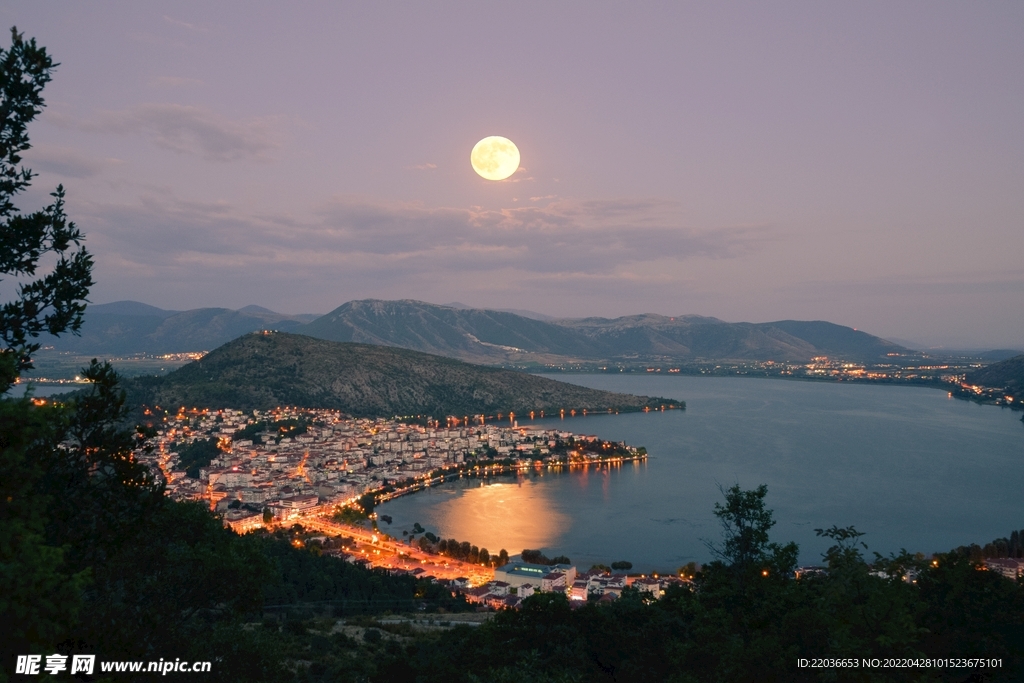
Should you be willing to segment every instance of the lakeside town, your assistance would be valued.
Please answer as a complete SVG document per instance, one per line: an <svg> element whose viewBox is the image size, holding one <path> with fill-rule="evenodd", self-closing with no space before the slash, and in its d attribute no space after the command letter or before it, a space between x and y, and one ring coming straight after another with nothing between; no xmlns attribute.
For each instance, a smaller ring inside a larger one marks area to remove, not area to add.
<svg viewBox="0 0 1024 683"><path fill-rule="evenodd" d="M599 466L614 467L647 459L645 449L544 425L519 425L514 415L502 415L502 422L488 422L484 416L449 418L445 421L354 418L333 410L284 407L269 411L214 410L182 407L177 412L149 410L155 429L135 455L162 478L171 499L200 501L222 516L224 524L239 534L259 529L288 530L294 544L356 564L439 583L482 608L514 608L535 592L562 592L575 602L614 600L629 586L656 600L671 584L688 582L685 573L647 576L597 566L581 572L564 558L525 560L504 550L493 555L464 541L463 553L438 551L445 543L418 525L402 540L382 531L377 523L391 520L372 511L379 503L460 477L487 477L533 470ZM1022 574L1024 561L991 558L985 567L1011 577ZM822 571L812 567L802 568L798 574Z"/></svg>
<svg viewBox="0 0 1024 683"><path fill-rule="evenodd" d="M575 599L614 599L629 584L658 597L666 583L681 580L677 577L628 576L598 569L580 573L570 564L523 562L522 557L467 547L463 557L436 552L437 537L418 527L401 541L381 531L373 507L381 502L461 477L488 477L517 472L584 467L614 467L647 459L645 449L547 426L519 425L514 415L502 415L503 423L487 423L485 416L449 418L445 421L353 418L332 410L285 407L270 411L182 409L148 417L159 419L147 442L134 454L162 478L171 499L203 502L223 517L224 524L240 534L259 529L294 529L295 546L316 545L320 551L347 561L441 583L475 603L492 607L514 607L534 592L563 591Z"/></svg>

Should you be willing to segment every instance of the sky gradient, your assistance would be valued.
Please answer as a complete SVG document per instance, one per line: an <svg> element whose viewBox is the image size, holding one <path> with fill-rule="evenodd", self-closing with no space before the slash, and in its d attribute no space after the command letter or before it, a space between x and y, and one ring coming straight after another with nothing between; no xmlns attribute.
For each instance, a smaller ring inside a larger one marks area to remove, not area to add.
<svg viewBox="0 0 1024 683"><path fill-rule="evenodd" d="M38 39L61 64L45 93L48 109L33 127L26 164L40 174L19 207L36 209L58 182L67 188L69 214L85 232L96 261L94 303L132 299L171 309L259 304L285 313L326 312L351 299L384 298L528 309L551 315L702 314L733 321L823 319L927 346L1024 348L1024 3L824 3L442 3L402 6L379 3L123 2L9 3L0 9L0 21ZM521 170L505 182L484 181L469 166L470 149L488 134L509 137L522 152Z"/></svg>

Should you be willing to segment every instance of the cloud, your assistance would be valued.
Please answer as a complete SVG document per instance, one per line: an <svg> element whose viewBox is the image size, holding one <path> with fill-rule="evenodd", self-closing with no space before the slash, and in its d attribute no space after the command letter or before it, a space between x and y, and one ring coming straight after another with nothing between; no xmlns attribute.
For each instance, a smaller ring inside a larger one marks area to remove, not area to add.
<svg viewBox="0 0 1024 683"><path fill-rule="evenodd" d="M339 199L321 208L313 217L301 221L278 215L253 215L229 204L188 202L168 196L146 196L135 206L97 205L83 207L88 217L78 223L93 226L103 250L114 250L121 259L189 278L196 268L215 268L227 277L235 270L297 275L313 280L333 277L340 271L407 282L420 277L451 278L453 273L482 275L502 271L564 283L571 281L667 282L673 279L674 265L691 259L729 259L741 256L778 237L769 226L737 226L708 230L682 226L677 204L655 200L558 201L545 206L530 206L496 210L430 207Z"/></svg>
<svg viewBox="0 0 1024 683"><path fill-rule="evenodd" d="M67 177L84 178L95 176L105 168L115 164L121 163L120 160L110 158L104 159L97 159L85 155L71 148L42 146L37 146L26 152L25 157L25 164L34 170L46 172Z"/></svg>
<svg viewBox="0 0 1024 683"><path fill-rule="evenodd" d="M439 167L435 164L431 163L424 163L426 164L415 165L407 167L412 170L435 170Z"/></svg>
<svg viewBox="0 0 1024 683"><path fill-rule="evenodd" d="M267 159L267 153L278 147L270 119L230 120L201 107L172 104L143 104L127 110L103 113L96 120L79 125L81 129L93 132L141 134L149 138L153 144L177 153L198 156L211 161L225 162L246 159Z"/></svg>

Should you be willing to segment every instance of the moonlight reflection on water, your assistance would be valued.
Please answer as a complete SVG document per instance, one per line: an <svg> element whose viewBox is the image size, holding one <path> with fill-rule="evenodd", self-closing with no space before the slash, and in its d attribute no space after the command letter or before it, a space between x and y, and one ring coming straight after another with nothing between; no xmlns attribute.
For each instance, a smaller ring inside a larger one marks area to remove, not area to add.
<svg viewBox="0 0 1024 683"><path fill-rule="evenodd" d="M530 478L497 483L473 481L458 495L442 493L437 495L448 497L435 505L430 517L443 532L445 537L470 542L495 554L502 548L515 555L524 548L540 548L552 545L571 524L571 518L555 509L540 486Z"/></svg>

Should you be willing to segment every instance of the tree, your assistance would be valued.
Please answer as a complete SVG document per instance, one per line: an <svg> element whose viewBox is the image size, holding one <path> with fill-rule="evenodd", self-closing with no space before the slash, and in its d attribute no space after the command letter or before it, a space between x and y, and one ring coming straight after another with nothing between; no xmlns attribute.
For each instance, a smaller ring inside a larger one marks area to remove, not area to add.
<svg viewBox="0 0 1024 683"><path fill-rule="evenodd" d="M45 472L36 458L33 447L38 436L54 429L49 421L53 408L36 408L26 397L18 400L0 399L0 655L8 663L15 654L40 650L64 638L81 607L81 592L88 580L88 572L71 572L66 562L67 549L47 544L46 537L48 496L38 489ZM0 680L6 680L1 668Z"/></svg>
<svg viewBox="0 0 1024 683"><path fill-rule="evenodd" d="M685 579L693 579L697 573L697 562L692 561L679 568L678 572L680 576Z"/></svg>
<svg viewBox="0 0 1024 683"><path fill-rule="evenodd" d="M22 279L14 296L5 295L6 302L0 308L0 394L5 393L23 372L32 368L32 356L41 346L35 339L45 332L54 335L79 331L89 289L93 283L91 274L92 258L81 244L84 237L64 213L64 188L60 185L51 195L55 200L48 206L31 214L21 214L14 204L15 197L29 186L34 175L31 170L21 166L21 153L30 148L27 127L42 110L44 103L41 93L56 66L43 48L37 46L34 39L26 40L12 27L12 44L7 50L0 50L0 209L0 275ZM50 254L57 260L48 274L40 275L41 260Z"/></svg>
<svg viewBox="0 0 1024 683"><path fill-rule="evenodd" d="M34 173L20 165L22 152L30 148L26 127L41 112L44 102L41 93L56 66L45 50L12 29L11 47L0 50L0 275L21 279L16 293L3 292L0 310L0 395L4 394L23 372L32 368L32 355L40 346L34 340L44 332L56 335L79 329L91 280L91 257L80 245L83 237L63 213L64 191L60 185L52 195L55 202L39 211L23 216L14 204L15 196L29 186ZM38 455L39 443L63 440L63 412L51 406L36 406L27 399L0 399L0 637L5 661L8 651L30 652L58 641L67 631L81 605L81 593L89 572L68 570L66 548L46 542L50 499L42 483L47 472ZM40 276L41 261L48 256L57 260L48 274Z"/></svg>
<svg viewBox="0 0 1024 683"><path fill-rule="evenodd" d="M798 549L792 542L783 546L770 542L769 531L775 524L772 511L764 505L768 487L763 484L754 490L744 491L737 484L726 490L722 490L726 504L716 503L714 513L723 525L723 544L719 546L707 541L709 550L727 564L739 575L768 572L775 574L786 574L795 566Z"/></svg>

